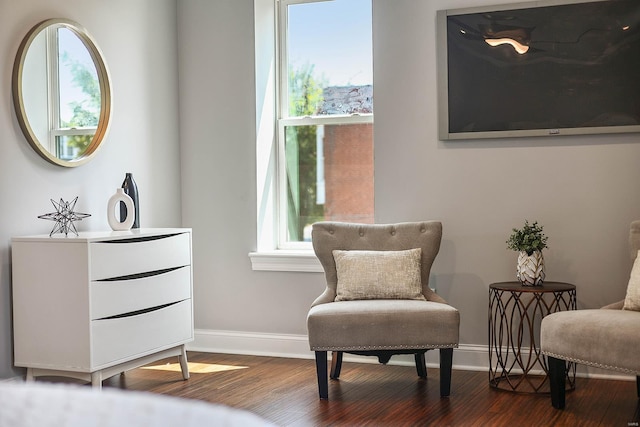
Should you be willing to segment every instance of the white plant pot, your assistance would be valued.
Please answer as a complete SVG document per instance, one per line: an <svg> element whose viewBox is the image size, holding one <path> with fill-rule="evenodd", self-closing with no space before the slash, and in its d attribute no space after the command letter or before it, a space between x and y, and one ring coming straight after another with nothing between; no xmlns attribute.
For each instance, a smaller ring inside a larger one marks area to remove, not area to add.
<svg viewBox="0 0 640 427"><path fill-rule="evenodd" d="M517 264L517 279L525 286L541 286L545 278L544 263L544 259L541 251L536 251L529 255L524 250L519 253Z"/></svg>

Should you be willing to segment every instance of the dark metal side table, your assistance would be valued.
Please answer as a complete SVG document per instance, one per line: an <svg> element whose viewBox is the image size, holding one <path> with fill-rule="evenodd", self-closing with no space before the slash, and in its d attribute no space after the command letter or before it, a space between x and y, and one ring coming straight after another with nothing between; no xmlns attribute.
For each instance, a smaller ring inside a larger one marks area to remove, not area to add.
<svg viewBox="0 0 640 427"><path fill-rule="evenodd" d="M558 282L544 282L542 286L524 286L519 282L492 283L489 288L489 382L491 387L507 391L527 393L549 393L548 367L544 355L540 352L539 343L540 322L544 316L556 312L576 309L576 288L573 284ZM567 363L567 390L575 390L575 374L576 368L574 363Z"/></svg>

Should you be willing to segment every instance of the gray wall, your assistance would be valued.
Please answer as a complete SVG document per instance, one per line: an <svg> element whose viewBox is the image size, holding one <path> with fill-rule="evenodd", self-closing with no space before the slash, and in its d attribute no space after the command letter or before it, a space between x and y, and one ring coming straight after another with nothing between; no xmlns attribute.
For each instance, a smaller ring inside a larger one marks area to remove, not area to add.
<svg viewBox="0 0 640 427"><path fill-rule="evenodd" d="M178 3L180 101L182 165L183 225L193 228L195 327L199 329L299 334L306 333L304 321L310 302L322 289L322 278L316 274L252 272L248 253L256 249L256 200L254 42L253 0L230 1L185 0Z"/></svg>
<svg viewBox="0 0 640 427"><path fill-rule="evenodd" d="M442 143L437 138L435 10L498 3L494 0L459 1L374 0L375 160L375 210L377 222L434 219L444 222L444 241L432 272L438 292L461 310L461 343L486 345L488 288L491 282L514 279L516 253L507 250L505 242L512 228L520 225L527 219L540 221L550 238L546 255L548 279L576 283L580 307L596 307L623 298L630 266L626 243L629 222L640 217L640 194L633 185L640 181L638 134ZM255 249L256 175L255 169L254 44L252 0L217 1L187 0L178 2L179 19L183 224L194 228L195 298L195 322L198 329L305 335L305 316L312 299L324 289L322 273L253 272L247 253Z"/></svg>
<svg viewBox="0 0 640 427"><path fill-rule="evenodd" d="M549 249L545 251L548 279L576 283L579 307L597 307L623 298L631 264L627 249L628 228L631 221L640 218L640 194L633 185L640 180L640 140L638 135L608 135L546 139L520 139L477 142L438 142L436 134L436 49L434 21L436 10L498 3L494 0L472 1L374 1L375 27L375 150L376 220L382 222L406 219L433 218L443 221L444 235L441 250L433 269L438 292L461 311L461 343L486 344L488 287L491 282L515 279L516 253L506 250L505 242L512 228L522 226L524 219L539 220L549 238Z"/></svg>
<svg viewBox="0 0 640 427"><path fill-rule="evenodd" d="M75 210L93 215L76 224L80 231L109 229L106 217L107 200L121 184L126 172L133 172L141 194L141 222L143 226L179 226L181 222L180 199L180 166L178 138L178 125L176 7L175 0L68 0L62 1L40 0L0 0L0 82L0 278L0 379L19 375L23 371L12 368L10 240L12 236L49 233L53 222L36 219L38 215L52 211L51 198L69 200L80 196ZM64 17L78 22L88 29L102 50L111 73L114 96L112 125L103 147L94 160L78 168L66 169L46 163L30 148L21 132L14 114L11 95L11 75L14 58L21 40L31 27L41 21L52 17Z"/></svg>

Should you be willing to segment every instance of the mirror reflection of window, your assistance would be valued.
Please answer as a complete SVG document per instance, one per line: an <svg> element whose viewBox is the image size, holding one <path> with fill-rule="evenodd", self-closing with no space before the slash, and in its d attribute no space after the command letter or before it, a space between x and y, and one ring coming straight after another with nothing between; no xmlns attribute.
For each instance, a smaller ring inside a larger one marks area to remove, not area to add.
<svg viewBox="0 0 640 427"><path fill-rule="evenodd" d="M87 48L79 37L66 26L51 26L42 31L34 40L25 58L23 82L23 93L26 113L34 133L47 150L61 160L74 160L84 155L96 132L100 116L101 100L100 86L96 67Z"/></svg>
<svg viewBox="0 0 640 427"><path fill-rule="evenodd" d="M88 50L79 38L72 31L65 27L58 27L55 36L58 42L53 46L58 50L55 56L57 63L57 81L51 86L58 90L57 113L54 108L52 135L54 141L57 157L64 160L71 160L83 155L90 143L97 129L101 106L100 89L97 71Z"/></svg>

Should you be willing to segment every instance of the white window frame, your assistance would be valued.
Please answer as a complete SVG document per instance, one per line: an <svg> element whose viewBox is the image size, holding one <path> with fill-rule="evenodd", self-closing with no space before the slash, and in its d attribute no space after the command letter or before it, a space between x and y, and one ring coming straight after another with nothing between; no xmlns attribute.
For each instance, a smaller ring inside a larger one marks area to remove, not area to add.
<svg viewBox="0 0 640 427"><path fill-rule="evenodd" d="M276 74L282 67L282 58L278 55L282 50L278 28L287 28L279 14L279 5L286 0L254 0L256 103L256 190L257 201L256 222L256 249L248 254L254 271L325 272L313 251L310 243L296 242L285 249L280 243L280 234L283 229L281 224L286 225L286 217L281 220L279 213L283 199L279 195L281 189L285 189L286 175L280 169L284 163L283 151L284 139L281 133L286 125L314 123L315 117L290 118L281 118L280 107L283 103L280 97L281 78ZM351 116L332 116L336 123L373 123L373 115L353 115ZM305 3L312 2L308 0L287 0L287 4ZM286 197L283 203L286 210Z"/></svg>
<svg viewBox="0 0 640 427"><path fill-rule="evenodd" d="M276 55L279 59L276 72L278 76L277 93L277 109L278 113L277 126L277 174L278 238L277 249L286 250L311 250L311 242L296 242L288 241L287 214L288 210L286 193L287 189L287 181L285 151L285 128L289 126L309 126L360 124L369 124L373 123L374 118L372 113L364 114L308 116L298 117L290 117L288 109L289 105L288 94L288 36L287 32L288 26L288 6L298 4L325 2L330 0L276 0L278 4L277 39Z"/></svg>

